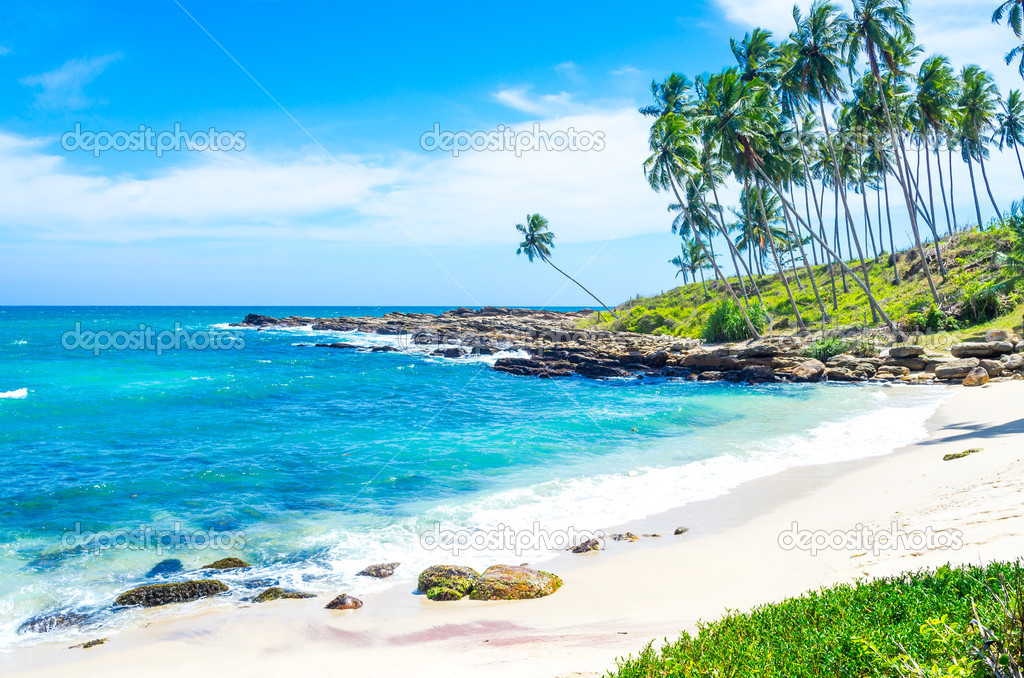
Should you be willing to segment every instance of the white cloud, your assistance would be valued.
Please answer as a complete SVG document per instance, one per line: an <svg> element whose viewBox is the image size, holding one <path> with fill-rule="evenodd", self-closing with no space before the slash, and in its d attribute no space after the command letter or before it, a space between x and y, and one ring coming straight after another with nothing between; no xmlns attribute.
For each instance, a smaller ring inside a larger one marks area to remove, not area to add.
<svg viewBox="0 0 1024 678"><path fill-rule="evenodd" d="M665 231L670 220L663 207L667 199L652 194L642 175L647 122L630 107L543 119L539 124L542 131L574 130L604 133L604 151L530 151L517 158L514 152L468 152L456 158L442 154L398 156L384 164L358 157L340 157L338 163L321 155L274 160L251 153L197 153L185 158L185 164L148 178L115 174L99 175L73 169L64 153L57 155L44 151L47 141L0 133L0 231L16 238L104 242L137 242L163 238L239 239L303 238L394 245L410 244L410 235L424 245L503 243L515 237L511 228L529 212L540 212L550 219L560 242L602 242L610 238Z"/></svg>
<svg viewBox="0 0 1024 678"><path fill-rule="evenodd" d="M533 95L528 87L506 89L496 92L493 96L497 101L508 107L531 115L546 116L564 112L573 105L572 95L566 92L561 92L557 94Z"/></svg>
<svg viewBox="0 0 1024 678"><path fill-rule="evenodd" d="M19 80L22 84L38 88L37 105L43 108L56 108L79 109L90 105L95 102L84 94L83 87L91 82L111 64L121 58L121 54L109 54L103 56L70 60L57 69L41 74L28 76Z"/></svg>

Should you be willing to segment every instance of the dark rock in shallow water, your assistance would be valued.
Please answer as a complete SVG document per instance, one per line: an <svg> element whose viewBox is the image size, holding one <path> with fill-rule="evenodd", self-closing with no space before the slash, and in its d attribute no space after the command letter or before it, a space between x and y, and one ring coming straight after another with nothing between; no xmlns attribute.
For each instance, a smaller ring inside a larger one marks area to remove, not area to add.
<svg viewBox="0 0 1024 678"><path fill-rule="evenodd" d="M315 344L315 347L319 347L337 349L355 349L359 346L352 344L340 342L330 343L331 344L323 343L319 343Z"/></svg>
<svg viewBox="0 0 1024 678"><path fill-rule="evenodd" d="M247 314L242 323L244 325L249 325L258 327L272 325L277 325L281 323L279 319L268 316L256 314Z"/></svg>
<svg viewBox="0 0 1024 678"><path fill-rule="evenodd" d="M263 591L253 598L252 602L257 604L280 599L305 599L315 597L315 594L288 590L277 587L272 587Z"/></svg>
<svg viewBox="0 0 1024 678"><path fill-rule="evenodd" d="M241 587L249 589L277 587L280 583L278 579L274 578L259 578L257 579L251 579L241 582Z"/></svg>
<svg viewBox="0 0 1024 678"><path fill-rule="evenodd" d="M64 610L36 616L26 621L18 628L18 634L29 633L45 633L81 625L88 619L87 615L69 610Z"/></svg>
<svg viewBox="0 0 1024 678"><path fill-rule="evenodd" d="M662 350L647 354L643 360L643 364L653 368L659 369L664 367L669 359L669 355L666 351Z"/></svg>
<svg viewBox="0 0 1024 678"><path fill-rule="evenodd" d="M591 538L584 541L571 548L571 552L579 554L599 550L600 548L600 541L595 538Z"/></svg>
<svg viewBox="0 0 1024 678"><path fill-rule="evenodd" d="M248 563L236 557L228 557L203 566L202 569L210 569L221 570L245 568L251 567Z"/></svg>
<svg viewBox="0 0 1024 678"><path fill-rule="evenodd" d="M180 572L184 569L182 563L179 559L166 559L157 563L145 576L148 578Z"/></svg>
<svg viewBox="0 0 1024 678"><path fill-rule="evenodd" d="M370 349L370 352L398 352L401 350L392 346L386 345L381 346L375 346Z"/></svg>
<svg viewBox="0 0 1024 678"><path fill-rule="evenodd" d="M425 593L431 600L451 600L461 598L470 592L480 575L473 569L465 566L449 565L437 565L426 568L418 577L418 591ZM442 594L447 597L436 597Z"/></svg>
<svg viewBox="0 0 1024 678"><path fill-rule="evenodd" d="M347 594L341 594L328 603L325 607L325 609L339 610L354 609L360 609L363 605L362 601Z"/></svg>
<svg viewBox="0 0 1024 678"><path fill-rule="evenodd" d="M378 578L386 578L392 576L395 570L401 563L396 562L386 563L371 565L358 572L356 576L366 576Z"/></svg>
<svg viewBox="0 0 1024 678"><path fill-rule="evenodd" d="M758 365L748 365L737 373L736 379L741 382L753 384L756 383L770 383L775 381L775 376L774 372L770 367Z"/></svg>
<svg viewBox="0 0 1024 678"><path fill-rule="evenodd" d="M218 580L195 580L176 583L158 584L141 586L121 594L115 601L115 605L124 606L140 605L144 607L152 607L175 603L192 601L229 591L228 586Z"/></svg>
<svg viewBox="0 0 1024 678"><path fill-rule="evenodd" d="M553 594L562 584L562 580L553 574L520 566L497 565L488 568L475 583L469 598L476 600L516 600L538 598Z"/></svg>

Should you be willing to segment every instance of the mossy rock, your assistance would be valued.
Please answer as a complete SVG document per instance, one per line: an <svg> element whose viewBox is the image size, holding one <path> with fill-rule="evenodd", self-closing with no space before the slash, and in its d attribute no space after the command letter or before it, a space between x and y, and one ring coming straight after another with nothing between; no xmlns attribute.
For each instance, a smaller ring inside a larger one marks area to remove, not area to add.
<svg viewBox="0 0 1024 678"><path fill-rule="evenodd" d="M297 591L288 590L278 587L270 587L253 598L252 603L262 603L280 599L305 599L315 597L315 594Z"/></svg>
<svg viewBox="0 0 1024 678"><path fill-rule="evenodd" d="M389 563L383 563L371 565L358 572L356 576L367 576L377 578L386 578L392 576L395 570L400 564L399 562L393 562Z"/></svg>
<svg viewBox="0 0 1024 678"><path fill-rule="evenodd" d="M960 459L975 454L979 453L983 450L979 448L973 448L963 451L964 452L946 454L943 458L943 461L948 461Z"/></svg>
<svg viewBox="0 0 1024 678"><path fill-rule="evenodd" d="M470 593L475 583L480 577L479 573L469 567L454 565L437 565L426 568L418 577L418 590L427 594L427 597L433 600L457 600ZM445 597L435 597L431 595L432 590L436 595Z"/></svg>
<svg viewBox="0 0 1024 678"><path fill-rule="evenodd" d="M247 568L251 566L248 563L236 557L228 557L216 561L208 565L204 565L201 569L209 569L222 570L242 568Z"/></svg>
<svg viewBox="0 0 1024 678"><path fill-rule="evenodd" d="M516 600L538 598L550 595L559 589L563 581L557 576L547 572L535 570L521 566L496 565L488 568L476 582L469 598L476 600Z"/></svg>
<svg viewBox="0 0 1024 678"><path fill-rule="evenodd" d="M362 601L347 594L341 594L336 597L325 606L325 609L340 610L353 610L361 608L364 605Z"/></svg>
<svg viewBox="0 0 1024 678"><path fill-rule="evenodd" d="M230 588L219 580L196 580L174 583L146 585L135 588L119 595L115 601L115 605L124 606L140 605L144 607L152 607L181 602L187 602L227 592Z"/></svg>

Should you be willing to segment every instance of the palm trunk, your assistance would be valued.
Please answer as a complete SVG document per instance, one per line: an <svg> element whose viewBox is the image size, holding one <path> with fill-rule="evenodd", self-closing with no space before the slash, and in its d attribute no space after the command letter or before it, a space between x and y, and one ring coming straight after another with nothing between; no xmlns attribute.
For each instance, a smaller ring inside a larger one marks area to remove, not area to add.
<svg viewBox="0 0 1024 678"><path fill-rule="evenodd" d="M811 268L802 239L797 232L792 222L788 213L783 211L789 233L795 238L800 252L804 267L810 282L817 303L822 315L822 324L829 322L830 318L826 310L821 297L813 271ZM796 200L793 200L794 205Z"/></svg>
<svg viewBox="0 0 1024 678"><path fill-rule="evenodd" d="M839 194L837 188L834 192L834 237L836 245L836 250L840 258L843 256L842 251L839 224ZM846 276L846 271L845 267L840 266L844 294L849 292ZM838 309L838 302L836 297L834 310Z"/></svg>
<svg viewBox="0 0 1024 678"><path fill-rule="evenodd" d="M950 208L952 215L954 232L958 230L958 222L955 210L955 193L954 186L953 163L953 153L952 144L948 148L948 172L950 187Z"/></svg>
<svg viewBox="0 0 1024 678"><path fill-rule="evenodd" d="M980 165L987 194L995 211L995 218L998 219L1002 216L1002 212L1000 211L992 194L989 182L987 178L987 174L984 162L984 149L979 150L979 165Z"/></svg>
<svg viewBox="0 0 1024 678"><path fill-rule="evenodd" d="M714 211L713 219L718 227L720 232L729 244L732 251L738 253L738 251L730 238L728 230L720 213ZM763 305L763 300L750 267L744 261L741 255L737 258L743 265L749 280L759 301ZM717 187L715 183L711 182L712 193L714 197L716 205L721 205L717 192ZM704 200L703 194L697 193L704 207L705 211L711 212ZM742 278L737 270L737 276L742 286ZM747 298L745 289L743 295Z"/></svg>
<svg viewBox="0 0 1024 678"><path fill-rule="evenodd" d="M620 317L591 292L571 276L564 272L558 267L548 258L544 254L540 254L541 258L553 268L578 286L617 319Z"/></svg>
<svg viewBox="0 0 1024 678"><path fill-rule="evenodd" d="M936 221L934 218L934 204L932 204L932 212L933 216L930 220L926 215L922 215L933 234L935 250L940 272L944 279L948 274L943 259L941 251L939 233L938 235ZM916 177L910 174L908 168L908 173L913 183L918 200L923 204L923 200ZM928 164L929 180L929 192L931 191L930 164ZM909 166L909 160L904 152L904 157L907 161ZM924 212L926 210L922 209L920 211ZM920 154L917 159L920 160Z"/></svg>
<svg viewBox="0 0 1024 678"><path fill-rule="evenodd" d="M766 211L764 205L760 183L756 181L757 194L759 207L764 224L767 231L767 238L772 256L785 289L795 316L799 328L802 330L807 329L805 325L794 297L777 252L774 235L772 234Z"/></svg>
<svg viewBox="0 0 1024 678"><path fill-rule="evenodd" d="M940 150L940 141L937 129L933 131L935 142L935 154L939 179L941 195L947 223L947 229L950 236L953 234L953 225L951 221L949 207L947 201L943 178Z"/></svg>
<svg viewBox="0 0 1024 678"><path fill-rule="evenodd" d="M869 38L866 44L875 86L880 98L896 160L897 172L896 176L901 185L909 215L915 239L932 296L935 303L939 303L939 296L930 272L921 242L917 221L917 215L906 178L903 172L903 163L898 150L902 148L902 144L898 142L884 90L881 85L880 72L875 54L875 47Z"/></svg>
<svg viewBox="0 0 1024 678"><path fill-rule="evenodd" d="M893 252L894 284L898 286L901 282L898 270L896 251L894 240L894 234L889 196L888 184L887 180L888 172L882 171L885 198L886 212L890 241L890 245Z"/></svg>
<svg viewBox="0 0 1024 678"><path fill-rule="evenodd" d="M1024 179L1024 163L1022 163L1019 148L1017 144L1013 144L1013 146L1022 176Z"/></svg>
<svg viewBox="0 0 1024 678"><path fill-rule="evenodd" d="M899 339L902 335L895 324L883 310L873 295L866 281L860 279L848 265L840 260L840 265L847 269L850 275L865 293L873 307L892 332L895 338ZM757 170L761 177L779 196L784 208L789 209L796 219L809 233L814 238L818 238L811 227L803 221L799 214L789 203L784 196L779 195L779 189L771 179L758 166ZM830 249L825 241L819 241L823 248Z"/></svg>
<svg viewBox="0 0 1024 678"><path fill-rule="evenodd" d="M966 161L969 170L976 212L978 227L979 230L983 230L982 218L980 209L980 205L976 188L976 184L970 152L967 152Z"/></svg>

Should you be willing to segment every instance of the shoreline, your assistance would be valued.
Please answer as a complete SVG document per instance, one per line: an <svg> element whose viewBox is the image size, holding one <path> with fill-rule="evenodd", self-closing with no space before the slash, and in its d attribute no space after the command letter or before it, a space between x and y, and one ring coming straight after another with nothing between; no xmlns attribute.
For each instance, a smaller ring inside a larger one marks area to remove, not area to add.
<svg viewBox="0 0 1024 678"><path fill-rule="evenodd" d="M416 666L416 675L520 675L525 661L535 676L559 676L613 668L613 657L638 651L652 639L673 638L699 620L717 618L727 609L744 609L835 582L957 562L1015 558L1022 555L1013 540L1024 532L1024 521L1012 500L1022 484L1010 470L1024 433L1024 424L1014 416L1013 401L1024 396L1024 384L1007 384L994 388L952 389L929 421L927 438L884 456L795 468L742 484L724 495L623 525L622 529L661 530L674 523L695 527L686 535L618 545L596 554L558 554L544 565L564 578L565 586L553 596L531 601L434 603L399 587L364 596L365 608L353 613L323 611L324 599L284 601L229 610L212 610L161 620L151 613L152 624L119 632L107 645L84 651L48 644L21 649L0 657L5 675L44 675L65 666L85 676L106 675L145 663L148 675L172 675L181 656L191 657L196 675L279 675L299 661L308 670L331 670L342 660L349 675L409 675L408 666ZM885 529L893 518L905 529L963 529L965 547L957 551L939 550L854 553L826 551L816 555L780 549L777 535L795 520L810 529L851 529L859 523ZM944 463L942 454L982 446L983 453Z"/></svg>

